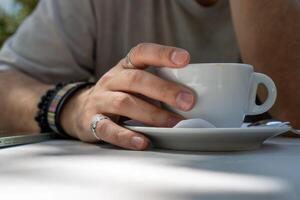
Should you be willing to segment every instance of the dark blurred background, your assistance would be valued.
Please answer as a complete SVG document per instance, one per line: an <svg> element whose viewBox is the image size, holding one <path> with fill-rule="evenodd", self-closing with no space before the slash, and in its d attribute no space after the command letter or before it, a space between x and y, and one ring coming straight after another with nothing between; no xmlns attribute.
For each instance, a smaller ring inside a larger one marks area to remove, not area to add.
<svg viewBox="0 0 300 200"><path fill-rule="evenodd" d="M0 47L1 47L4 41L10 36L14 33L20 24L32 11L35 7L38 1L39 0L0 0Z"/></svg>

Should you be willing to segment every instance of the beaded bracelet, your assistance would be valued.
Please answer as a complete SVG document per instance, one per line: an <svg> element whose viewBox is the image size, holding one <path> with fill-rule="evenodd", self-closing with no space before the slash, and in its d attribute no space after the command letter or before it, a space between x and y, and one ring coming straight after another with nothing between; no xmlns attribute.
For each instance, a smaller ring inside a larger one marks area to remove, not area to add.
<svg viewBox="0 0 300 200"><path fill-rule="evenodd" d="M56 93L50 103L47 114L47 121L49 125L50 128L60 136L66 138L70 138L70 136L65 132L60 123L60 118L61 112L63 107L72 96L79 90L92 85L95 83L85 82L77 82L75 83L71 83L64 86Z"/></svg>
<svg viewBox="0 0 300 200"><path fill-rule="evenodd" d="M62 85L64 84L60 83L53 88L48 90L42 97L39 103L38 104L38 112L36 118L35 116L35 120L38 124L40 128L40 132L43 133L48 132L52 132L52 130L49 125L47 119L47 112L51 102L56 93L64 86Z"/></svg>

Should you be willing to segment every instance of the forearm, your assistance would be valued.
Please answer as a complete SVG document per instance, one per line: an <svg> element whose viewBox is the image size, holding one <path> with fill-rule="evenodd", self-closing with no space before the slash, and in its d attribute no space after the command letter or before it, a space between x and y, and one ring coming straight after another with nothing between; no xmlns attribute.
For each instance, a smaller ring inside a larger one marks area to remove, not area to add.
<svg viewBox="0 0 300 200"><path fill-rule="evenodd" d="M38 133L40 131L38 125L34 119L38 111L37 105L40 100L41 96L52 86L44 84L21 73L15 70L11 70L9 71L0 73L0 108L1 112L0 119L0 130L4 130L8 133L34 132Z"/></svg>
<svg viewBox="0 0 300 200"><path fill-rule="evenodd" d="M243 0L231 0L231 7L232 15L241 52L243 61L254 65L256 70L268 74L275 81L278 89L278 98L276 103L271 112L272 116L279 119L291 121L295 126L300 127L300 95L299 91L300 87L300 25L300 0L267 0L263 1Z"/></svg>

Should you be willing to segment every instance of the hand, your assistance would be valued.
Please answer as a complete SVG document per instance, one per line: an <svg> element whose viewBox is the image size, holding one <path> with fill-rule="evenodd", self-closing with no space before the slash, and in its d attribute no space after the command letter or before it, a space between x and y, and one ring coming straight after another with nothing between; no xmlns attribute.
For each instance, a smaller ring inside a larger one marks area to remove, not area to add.
<svg viewBox="0 0 300 200"><path fill-rule="evenodd" d="M80 92L69 101L65 106L62 113L61 120L63 128L71 135L85 142L95 142L99 141L90 133L90 124L92 119L95 114L103 114L112 118L119 116L124 116L144 123L149 125L161 127L171 127L184 118L183 117L155 106L139 98L134 94L141 94L149 98L160 101L185 111L189 110L193 107L195 99L192 91L182 86L162 79L149 72L142 70L148 66L179 68L185 66L189 63L190 57L188 52L182 49L155 44L147 43L137 45L131 52L130 57L131 61L137 69L125 69L126 65L126 58L122 59L119 63L104 75L100 79L93 87ZM149 140L141 134L132 131L118 125L112 120L103 120L98 123L96 131L98 137L107 142L127 149L142 150L146 148L149 144Z"/></svg>

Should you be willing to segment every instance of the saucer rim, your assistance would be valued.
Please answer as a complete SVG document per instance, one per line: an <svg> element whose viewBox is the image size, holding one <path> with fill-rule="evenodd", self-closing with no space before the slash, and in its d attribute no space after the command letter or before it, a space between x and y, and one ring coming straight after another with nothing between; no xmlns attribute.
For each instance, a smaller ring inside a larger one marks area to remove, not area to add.
<svg viewBox="0 0 300 200"><path fill-rule="evenodd" d="M168 128L137 126L125 126L130 130L142 133L151 139L155 147L162 149L182 150L187 151L223 151L237 151L252 150L260 148L264 141L270 138L275 137L290 130L288 126L272 127L251 127L229 128ZM236 141L240 142L240 146L235 145ZM222 144L221 144L215 140L222 141ZM214 142L212 146L212 139Z"/></svg>
<svg viewBox="0 0 300 200"><path fill-rule="evenodd" d="M191 134L200 133L206 134L208 133L217 135L226 133L231 132L231 134L240 134L238 133L244 134L248 134L260 132L265 133L269 133L267 134L274 133L275 135L280 134L289 131L289 126L284 125L286 126L274 127L257 127L237 128L178 128L154 127L134 126L124 126L130 130L139 132L144 133L145 131L147 132L151 132L156 134L160 132L164 134L173 135L181 135L181 133L186 134Z"/></svg>
<svg viewBox="0 0 300 200"><path fill-rule="evenodd" d="M219 131L222 130L226 131L247 130L278 130L291 128L289 126L285 125L278 127L270 127L272 126L266 127L268 126L264 127L230 127L222 128L218 127L210 128L181 128L163 127L154 127L142 126L124 125L124 127L129 128L145 129L144 128L151 130L184 130L182 131L188 130L195 131L199 130L208 131L215 130Z"/></svg>

